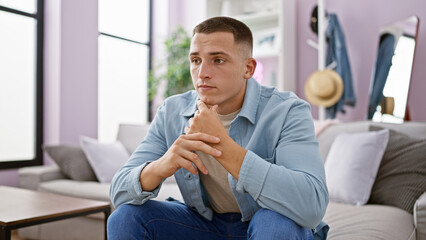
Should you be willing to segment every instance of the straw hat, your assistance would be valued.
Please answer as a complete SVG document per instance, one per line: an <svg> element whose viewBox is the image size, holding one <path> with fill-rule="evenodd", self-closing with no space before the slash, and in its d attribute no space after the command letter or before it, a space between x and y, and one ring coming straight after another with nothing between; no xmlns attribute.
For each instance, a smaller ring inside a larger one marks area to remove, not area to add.
<svg viewBox="0 0 426 240"><path fill-rule="evenodd" d="M338 73L333 70L325 69L326 70L316 71L310 75L305 85L305 95L307 99L310 103L314 105L328 107L333 105L338 102L343 92L343 82L341 78Z"/></svg>

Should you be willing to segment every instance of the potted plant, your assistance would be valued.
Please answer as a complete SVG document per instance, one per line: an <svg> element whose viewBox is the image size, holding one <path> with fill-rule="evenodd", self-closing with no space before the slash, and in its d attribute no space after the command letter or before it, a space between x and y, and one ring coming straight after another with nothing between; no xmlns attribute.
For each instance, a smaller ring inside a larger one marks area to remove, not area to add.
<svg viewBox="0 0 426 240"><path fill-rule="evenodd" d="M162 81L166 81L166 85L164 93L164 96L159 96L166 98L176 94L185 92L193 88L190 72L188 57L188 54L190 46L191 38L182 27L178 27L166 40L165 43L167 54L166 61L167 59L167 65L162 73L155 72L155 68L151 71L148 78L149 84L149 98L150 103L158 93L158 89ZM156 70L159 70L158 66Z"/></svg>

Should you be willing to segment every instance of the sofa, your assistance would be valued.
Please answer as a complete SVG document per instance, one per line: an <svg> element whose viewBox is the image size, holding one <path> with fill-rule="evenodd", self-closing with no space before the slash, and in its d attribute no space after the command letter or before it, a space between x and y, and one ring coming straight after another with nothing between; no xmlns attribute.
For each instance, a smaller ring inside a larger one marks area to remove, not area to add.
<svg viewBox="0 0 426 240"><path fill-rule="evenodd" d="M420 151L424 153L420 158L422 162L422 169L418 169L421 174L416 175L416 181L420 179L423 183L418 197L415 201L415 205L410 212L394 206L384 204L370 203L373 194L365 205L359 206L337 202L333 201L330 192L330 201L325 215L324 220L330 227L328 235L328 239L389 239L401 240L409 239L426 240L426 185L424 185L426 178L426 149L421 149L412 149L415 151ZM337 136L342 135L342 133L350 134L366 132L373 126L394 130L398 133L402 133L414 138L426 139L426 122L406 122L402 124L378 123L366 121L354 122L333 124L327 128L317 136L319 143L320 152L324 160L328 162L330 150ZM389 199L382 199L379 201L388 202L395 202L406 197L396 194L385 196ZM398 158L394 161L401 163L408 160L405 158ZM387 179L397 175L397 170L394 173L386 175ZM378 174L374 184L377 184L381 177ZM382 168L388 167L380 165L378 172L380 173ZM387 186L392 191L396 186L391 186ZM398 152L399 156L405 152ZM328 185L328 179L330 176L326 175ZM389 138L388 147L391 143ZM372 191L375 191L374 186Z"/></svg>
<svg viewBox="0 0 426 240"><path fill-rule="evenodd" d="M64 174L58 165L50 165L26 167L18 169L20 187L28 189L82 198L104 201L110 201L109 196L109 192L110 184L96 181L79 181L71 179ZM74 218L55 222L42 224L30 227L22 228L18 230L19 237L30 239L57 240L104 240L104 214L100 213L87 216ZM133 152L144 137L149 127L148 125L139 125L123 124L118 127L117 141L123 144L129 154ZM156 200L164 200L170 196L178 200L183 201L183 200L173 176L164 182ZM114 210L111 205L112 212Z"/></svg>
<svg viewBox="0 0 426 240"><path fill-rule="evenodd" d="M329 224L330 228L327 239L395 239L426 240L426 194L424 189L421 196L416 196L415 203L411 212L392 205L372 203L368 202L364 205L356 205L330 200L325 216L324 221ZM19 179L21 187L35 190L85 198L108 201L109 184L92 181L75 181L64 176L58 166L46 166L28 167L19 169ZM104 239L103 230L103 215L95 214L87 217L83 217L21 229L18 231L21 237L32 239ZM372 125L393 130L415 138L426 139L426 123L408 122L400 124L375 123L368 121L345 123L336 123L329 126L317 136L322 157L326 161L335 139L343 133L350 134L368 132ZM148 127L139 125L120 125L117 140L123 143L128 151L132 152L145 135ZM170 196L179 200L183 199L173 178L169 178L163 184L157 200L163 200ZM421 169L419 178L424 179L426 175L421 175L426 169ZM377 172L381 173L381 167Z"/></svg>

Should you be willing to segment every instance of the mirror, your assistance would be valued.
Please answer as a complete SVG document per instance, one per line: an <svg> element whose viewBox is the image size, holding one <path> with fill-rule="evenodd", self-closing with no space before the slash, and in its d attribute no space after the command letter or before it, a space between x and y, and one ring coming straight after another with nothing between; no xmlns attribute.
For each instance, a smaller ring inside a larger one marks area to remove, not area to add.
<svg viewBox="0 0 426 240"><path fill-rule="evenodd" d="M377 122L384 122L401 123L405 120L409 120L407 105L407 100L408 96L417 37L419 21L418 17L413 16L406 19L393 23L381 28L377 56L371 79L369 97L370 95L367 118Z"/></svg>

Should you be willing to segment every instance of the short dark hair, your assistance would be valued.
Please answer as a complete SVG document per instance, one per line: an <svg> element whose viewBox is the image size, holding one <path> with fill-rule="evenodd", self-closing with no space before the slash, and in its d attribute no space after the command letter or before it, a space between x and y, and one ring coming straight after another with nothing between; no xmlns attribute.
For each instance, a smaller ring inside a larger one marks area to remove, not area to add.
<svg viewBox="0 0 426 240"><path fill-rule="evenodd" d="M197 33L203 33L207 34L217 32L229 32L233 34L235 43L240 43L247 44L250 49L250 56L253 48L253 38L252 33L249 27L244 23L233 18L220 16L221 17L213 17L206 20L196 26L193 30L193 37Z"/></svg>

